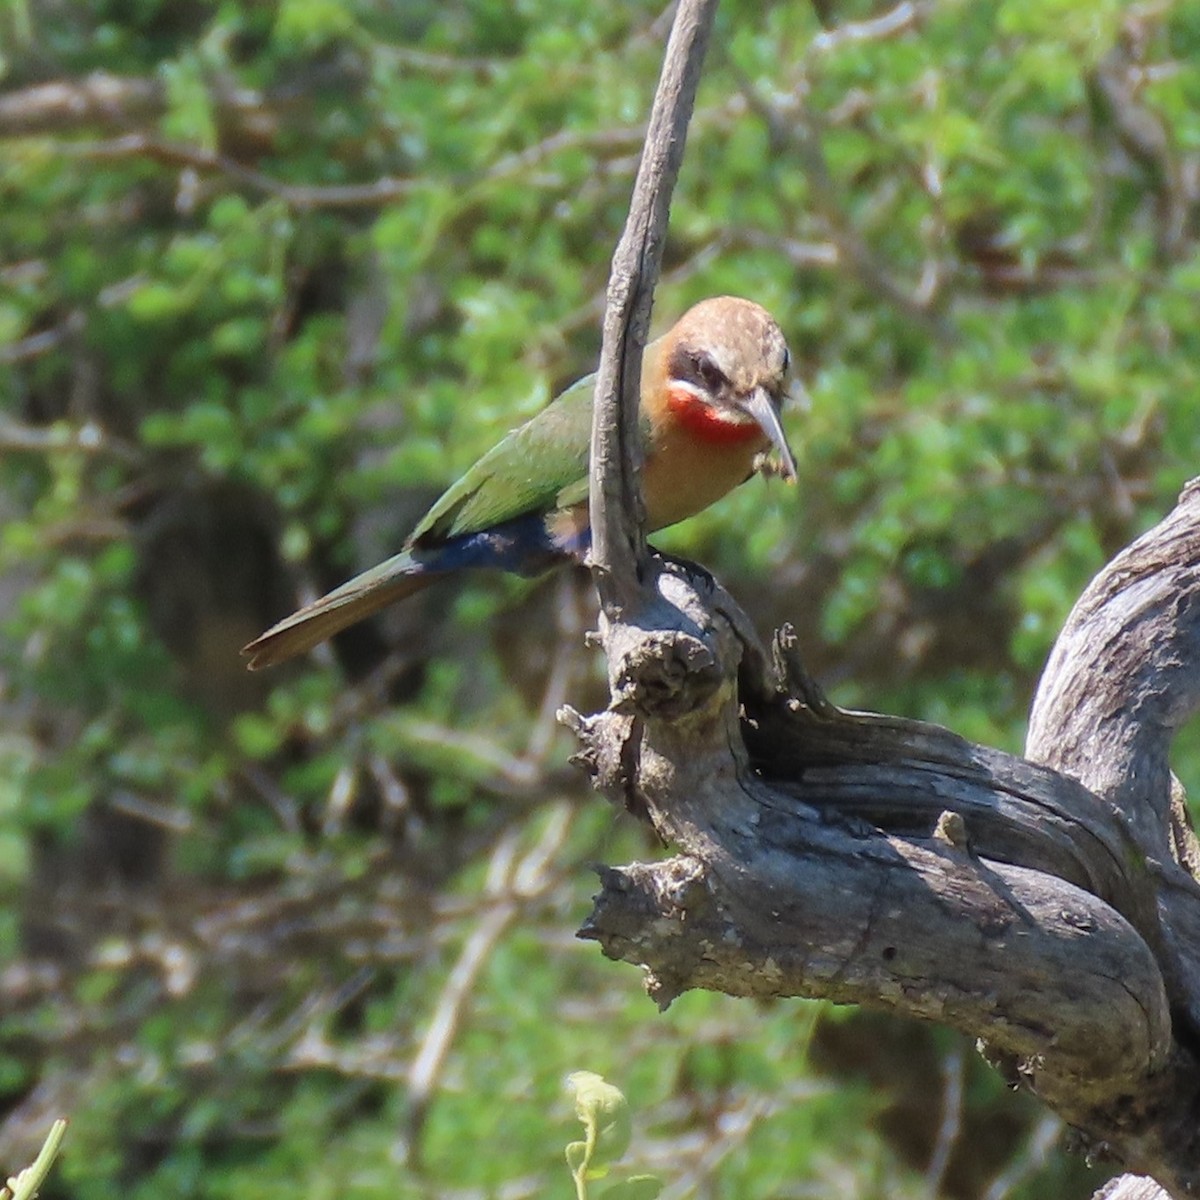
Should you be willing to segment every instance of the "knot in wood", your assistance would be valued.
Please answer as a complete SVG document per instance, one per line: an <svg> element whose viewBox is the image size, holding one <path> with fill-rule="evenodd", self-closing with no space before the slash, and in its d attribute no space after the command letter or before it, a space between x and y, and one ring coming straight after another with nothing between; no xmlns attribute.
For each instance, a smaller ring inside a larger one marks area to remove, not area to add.
<svg viewBox="0 0 1200 1200"><path fill-rule="evenodd" d="M679 630L662 630L642 633L621 657L611 680L614 702L623 709L631 707L650 718L674 720L707 707L725 682L725 676L714 653L702 638Z"/></svg>

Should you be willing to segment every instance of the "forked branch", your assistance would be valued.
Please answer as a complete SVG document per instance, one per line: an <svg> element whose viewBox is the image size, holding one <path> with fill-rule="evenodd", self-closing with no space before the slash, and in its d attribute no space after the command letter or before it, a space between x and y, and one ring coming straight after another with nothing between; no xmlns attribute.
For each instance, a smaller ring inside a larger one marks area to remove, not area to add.
<svg viewBox="0 0 1200 1200"><path fill-rule="evenodd" d="M1041 688L1033 733L1068 725L1080 736L1054 740L1057 770L965 741L945 729L900 719L842 712L825 702L797 662L792 635L781 635L771 666L728 596L707 577L674 564L652 563L658 605L643 611L636 629L609 622L610 676L621 684L607 713L572 720L582 743L580 759L614 800L648 817L677 854L668 861L608 870L583 936L599 940L606 954L644 967L651 996L662 1006L693 986L752 996L817 996L875 1006L948 1024L981 1039L987 1056L1128 1169L1152 1175L1176 1197L1200 1191L1200 1065L1195 1061L1200 888L1173 855L1171 780L1148 769L1164 755L1170 732L1192 710L1200 652L1200 486L1193 485L1172 514L1097 577L1066 629ZM1108 641L1074 634L1093 621L1120 620L1124 634ZM1153 737L1133 730L1137 716L1169 713ZM1092 792L1079 781L1099 775L1113 783L1112 794ZM1079 710L1091 703L1096 727L1088 737ZM1161 669L1147 669L1146 654L1162 647ZM1056 715L1053 697L1070 697L1071 711Z"/></svg>

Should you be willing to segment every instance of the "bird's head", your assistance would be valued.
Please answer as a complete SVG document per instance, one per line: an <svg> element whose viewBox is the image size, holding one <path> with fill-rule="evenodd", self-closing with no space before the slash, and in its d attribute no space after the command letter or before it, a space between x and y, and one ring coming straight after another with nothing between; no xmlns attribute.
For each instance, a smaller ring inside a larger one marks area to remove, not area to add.
<svg viewBox="0 0 1200 1200"><path fill-rule="evenodd" d="M783 478L796 481L796 463L780 423L780 408L785 397L791 356L780 328L765 308L748 300L724 296L705 300L688 310L664 339L667 405L699 435L715 442L743 442L752 437L772 446L778 454Z"/></svg>

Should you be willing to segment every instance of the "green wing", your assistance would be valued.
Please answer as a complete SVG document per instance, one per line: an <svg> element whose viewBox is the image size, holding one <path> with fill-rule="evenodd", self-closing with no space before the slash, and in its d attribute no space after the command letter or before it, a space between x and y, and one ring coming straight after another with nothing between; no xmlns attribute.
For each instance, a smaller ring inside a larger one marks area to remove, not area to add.
<svg viewBox="0 0 1200 1200"><path fill-rule="evenodd" d="M586 500L594 374L576 382L527 423L514 430L475 463L432 507L411 535L410 543L432 542L480 531L531 512L546 512Z"/></svg>

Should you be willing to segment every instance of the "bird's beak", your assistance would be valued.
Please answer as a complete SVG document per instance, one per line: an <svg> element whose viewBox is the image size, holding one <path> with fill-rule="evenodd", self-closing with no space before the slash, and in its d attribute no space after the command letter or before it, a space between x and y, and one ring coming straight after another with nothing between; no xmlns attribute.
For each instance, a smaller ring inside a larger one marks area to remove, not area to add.
<svg viewBox="0 0 1200 1200"><path fill-rule="evenodd" d="M768 391L761 387L756 387L745 397L739 397L735 402L738 407L755 421L770 440L781 459L781 476L789 482L797 482L796 462L782 427L778 410Z"/></svg>

